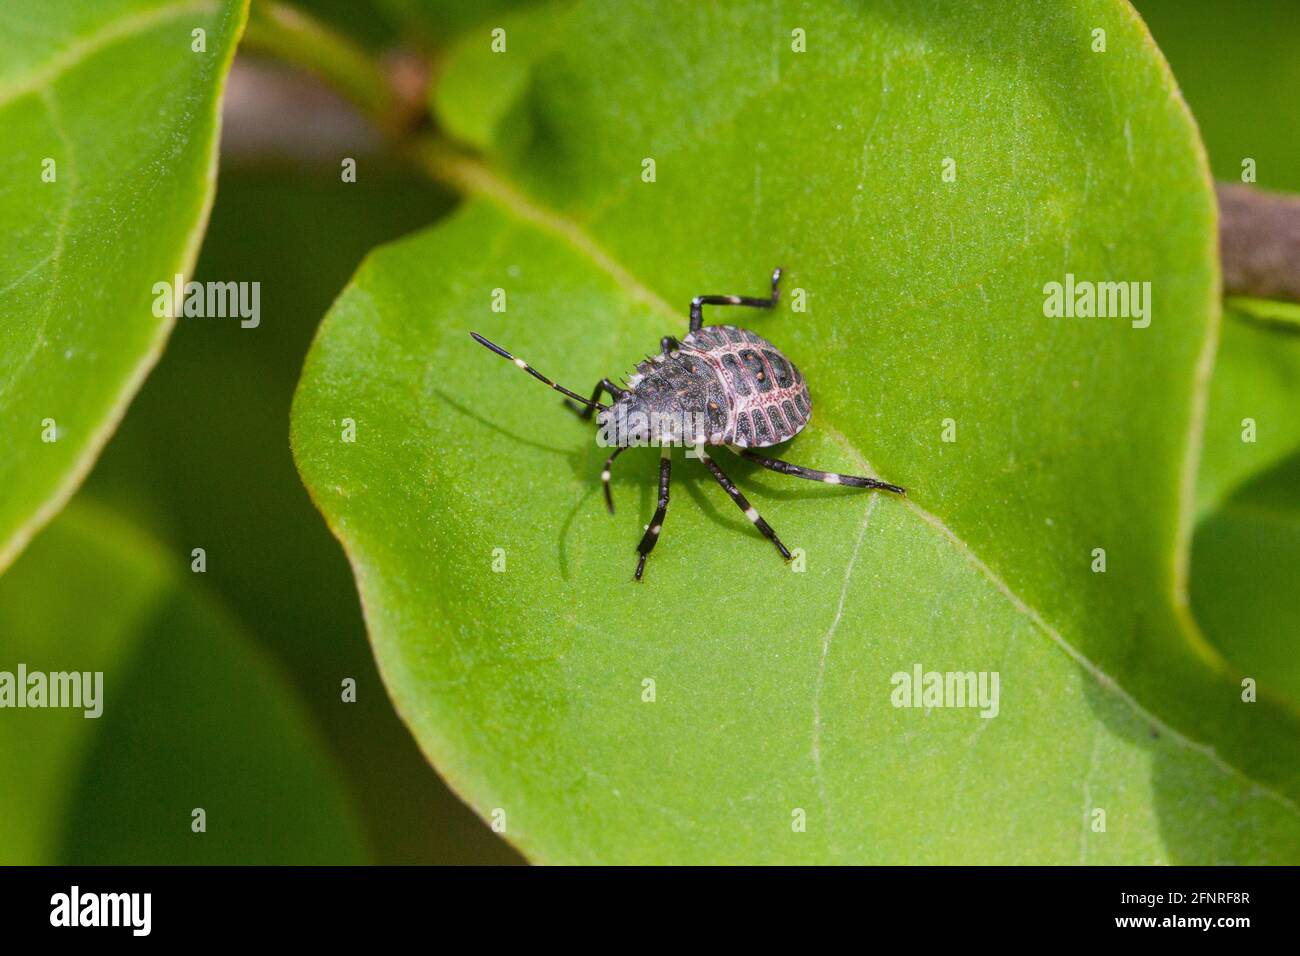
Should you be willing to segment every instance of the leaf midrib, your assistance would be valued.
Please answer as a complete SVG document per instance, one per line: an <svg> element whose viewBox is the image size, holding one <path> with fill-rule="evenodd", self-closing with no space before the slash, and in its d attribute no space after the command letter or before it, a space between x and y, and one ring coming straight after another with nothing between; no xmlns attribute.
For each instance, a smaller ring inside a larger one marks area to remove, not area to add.
<svg viewBox="0 0 1300 956"><path fill-rule="evenodd" d="M189 13L216 13L217 0L182 0L174 3L139 12L113 20L61 49L43 63L30 69L27 73L0 85L0 110L24 96L37 93L53 84L58 78L86 60L110 46L143 33L159 24Z"/></svg>
<svg viewBox="0 0 1300 956"><path fill-rule="evenodd" d="M563 241L621 288L632 300L644 302L669 319L679 318L668 303L637 277L579 225L556 210L542 206L482 162L438 140L427 140L416 150L426 174L466 195L490 201L516 220L529 223ZM1112 677L1072 645L1042 615L1011 588L972 548L938 517L908 498L902 503L927 524L939 531L1031 624L1072 661L1090 675L1103 690L1113 694L1139 718L1156 728L1179 746L1205 758L1212 767L1249 785L1254 791L1275 801L1300 818L1300 806L1282 793L1248 776L1242 769L1224 760L1212 746L1192 739L1146 709ZM857 447L822 415L818 425L854 459L865 474L875 476L875 470ZM1191 644L1204 639L1190 632L1185 635ZM1200 419L1191 415L1188 429L1195 430ZM1195 624L1189 617L1179 616L1184 628ZM842 586L847 590L852 572L851 567ZM1195 388L1203 387L1199 377Z"/></svg>

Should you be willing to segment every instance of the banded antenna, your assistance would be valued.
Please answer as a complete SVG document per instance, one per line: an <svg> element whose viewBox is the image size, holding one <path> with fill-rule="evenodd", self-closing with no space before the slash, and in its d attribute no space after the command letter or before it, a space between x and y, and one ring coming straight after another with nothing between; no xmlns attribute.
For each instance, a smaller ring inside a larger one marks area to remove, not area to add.
<svg viewBox="0 0 1300 956"><path fill-rule="evenodd" d="M575 401L585 406L604 411L608 411L608 406L582 396L558 384L542 374L522 360L475 332L470 332L473 339L480 344L498 355L512 362L532 376L551 388L560 392Z"/></svg>

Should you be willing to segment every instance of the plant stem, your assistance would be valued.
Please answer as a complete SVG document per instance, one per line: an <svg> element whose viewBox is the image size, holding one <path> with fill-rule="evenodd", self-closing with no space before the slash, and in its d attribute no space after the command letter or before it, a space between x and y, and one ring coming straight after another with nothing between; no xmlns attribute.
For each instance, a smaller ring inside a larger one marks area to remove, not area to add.
<svg viewBox="0 0 1300 956"><path fill-rule="evenodd" d="M1218 183L1217 189L1220 211L1220 253L1223 271L1225 294L1259 300L1265 299L1300 302L1300 197L1268 192L1236 183Z"/></svg>
<svg viewBox="0 0 1300 956"><path fill-rule="evenodd" d="M405 111L384 70L358 45L307 14L278 0L253 0L243 44L248 48L313 72L350 100L385 133L396 134L404 124Z"/></svg>

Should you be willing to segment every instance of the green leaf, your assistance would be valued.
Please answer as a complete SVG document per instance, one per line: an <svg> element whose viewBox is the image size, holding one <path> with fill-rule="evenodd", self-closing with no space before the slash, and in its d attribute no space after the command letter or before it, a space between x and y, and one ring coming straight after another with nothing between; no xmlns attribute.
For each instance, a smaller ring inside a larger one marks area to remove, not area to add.
<svg viewBox="0 0 1300 956"><path fill-rule="evenodd" d="M1295 652L1295 639L1300 630L1300 604L1295 587L1296 568L1300 568L1300 503L1295 490L1300 487L1300 455L1294 455L1234 493L1198 525L1194 544L1192 570L1192 605L1209 638L1247 675L1255 680L1262 694L1278 694L1300 705L1300 657Z"/></svg>
<svg viewBox="0 0 1300 956"><path fill-rule="evenodd" d="M1277 325L1280 332L1300 332L1300 303L1296 303L1243 296L1229 296L1225 302L1226 306L1242 315L1268 325Z"/></svg>
<svg viewBox="0 0 1300 956"><path fill-rule="evenodd" d="M505 36L493 37L489 29L464 34L447 54L454 67L446 71L430 88L430 109L446 123L448 133L463 142L488 150L502 137L513 137L517 140L532 133L527 123L505 124L511 108L526 91L533 66L552 50L561 37L561 31L554 26L567 12L570 6L551 3L524 7L503 13L494 21ZM497 49L497 42L504 44L504 50Z"/></svg>
<svg viewBox="0 0 1300 956"><path fill-rule="evenodd" d="M1207 147L1215 176L1224 180L1241 181L1244 161L1251 158L1257 184L1272 189L1300 192L1300 169L1294 144L1300 136L1300 117L1295 108L1295 91L1300 88L1300 59L1294 54L1300 31L1294 0L1252 0L1247 11L1219 0L1136 0L1135 4L1167 58L1197 121Z"/></svg>
<svg viewBox="0 0 1300 956"><path fill-rule="evenodd" d="M1294 482L1288 494L1283 490L1300 445L1300 305L1235 297L1228 299L1210 394L1196 497L1198 524L1192 550L1191 603L1209 641L1245 674L1255 678L1261 695L1287 698L1300 705L1294 646L1300 598L1290 581L1296 566L1297 547ZM1205 137L1215 174L1229 181L1249 180L1274 189L1300 190L1300 166L1293 146L1300 132L1293 100L1300 72L1294 49L1300 38L1300 23L1290 0L1263 0L1250 6L1249 14L1211 0L1139 0L1137 5L1169 60Z"/></svg>
<svg viewBox="0 0 1300 956"><path fill-rule="evenodd" d="M1257 322L1230 308L1225 311L1205 426L1202 459L1197 486L1197 514L1203 518L1229 497L1232 491L1300 451L1300 417L1295 413L1300 404L1300 335L1281 327Z"/></svg>
<svg viewBox="0 0 1300 956"><path fill-rule="evenodd" d="M188 554L168 553L111 513L79 503L69 508L0 582L0 631L6 639L0 669L14 675L20 663L30 672L102 672L101 716L87 719L82 709L6 709L0 725L0 860L6 864L359 863L363 848L336 770L289 686L257 655L225 610L200 594L188 578ZM206 811L206 833L192 832L192 810Z"/></svg>
<svg viewBox="0 0 1300 956"><path fill-rule="evenodd" d="M435 764L482 815L503 811L508 838L540 861L1271 861L1300 859L1297 723L1271 704L1242 705L1235 680L1193 629L1182 595L1194 457L1216 289L1213 197L1195 131L1155 50L1128 5L1108 2L1007 6L932 2L841 6L581 4L554 25L525 87L489 131L496 172L434 146L426 154L433 171L479 196L449 222L373 254L324 320L295 398L292 438L300 472L353 563L381 671L398 708ZM600 506L597 476L606 453L540 386L476 346L465 332L477 328L576 390L626 370L665 335L685 333L685 305L696 292L760 293L772 265L787 266L786 303L803 289L807 311L713 310L710 321L746 323L782 346L812 383L814 421L782 456L817 468L878 473L909 488L907 501L794 482L719 457L787 542L804 550L805 573L786 567L695 461L676 459L673 504L642 586L631 583L635 544L652 513L656 452L632 449L616 465L614 520ZM1093 281L1151 281L1153 321L1045 317L1044 285L1070 274ZM893 675L924 670L999 673L1000 714L893 707ZM808 53L791 51L792 29L806 30ZM460 114L440 117L445 129L474 128ZM1091 51L1093 29L1107 30L1107 52ZM341 441L342 419L357 421L356 442ZM1093 573L1094 548L1106 549L1107 573ZM493 289L506 290L507 312L492 312ZM957 182L941 179L945 157L957 160Z"/></svg>
<svg viewBox="0 0 1300 956"><path fill-rule="evenodd" d="M466 3L461 0L372 0L386 11L389 17L409 31L424 37L427 41L436 45L445 44L448 39L483 28L482 37L486 44L491 29L503 18L509 16L514 9L536 5L538 0L477 0L473 3Z"/></svg>
<svg viewBox="0 0 1300 956"><path fill-rule="evenodd" d="M0 444L0 568L7 566L36 531L65 503L89 469L165 343L174 320L154 315L154 284L191 272L212 198L220 92L246 12L243 0L182 0L178 2L107 0L98 3L52 2L30 10L14 6L0 13L0 127L5 130L6 148L0 158L0 220L6 224L0 244ZM193 52L195 30L204 30L204 52Z"/></svg>
<svg viewBox="0 0 1300 956"><path fill-rule="evenodd" d="M477 34L485 44L492 28L509 20L515 8L536 5L536 0L476 0L472 4L460 0L291 0L290 6L300 7L364 44L373 47L389 46L404 43L439 51L457 38Z"/></svg>
<svg viewBox="0 0 1300 956"><path fill-rule="evenodd" d="M290 0L284 7L300 9L346 35L352 40L370 48L380 48L392 45L399 40L401 31L399 19L390 15L391 0Z"/></svg>
<svg viewBox="0 0 1300 956"><path fill-rule="evenodd" d="M1261 187L1300 190L1300 166L1292 145L1300 131L1291 93L1300 79L1300 64L1292 52L1300 37L1300 23L1290 0L1262 0L1252 5L1249 16L1212 0L1138 0L1136 5L1150 25L1193 110L1205 139L1216 174L1226 180L1241 181L1247 159ZM1300 399L1300 305L1236 296L1228 299L1212 384L1196 498L1196 515L1205 517L1239 487L1286 459L1300 447L1300 423L1293 411ZM1257 431L1254 441L1242 440L1251 419Z"/></svg>
<svg viewBox="0 0 1300 956"><path fill-rule="evenodd" d="M209 557L204 583L239 618L252 638L279 662L331 745L364 819L376 862L393 864L504 861L518 858L438 781L392 708L376 672L349 567L312 507L291 459L285 430L294 386L317 323L368 249L444 214L453 201L414 171L398 173L371 162L356 183L341 183L334 163L321 171L240 169L226 162L196 277L263 276L260 305L264 319L255 329L224 321L182 322L80 495L107 502L180 554L203 545ZM356 702L340 703L340 681L346 677L356 681Z"/></svg>

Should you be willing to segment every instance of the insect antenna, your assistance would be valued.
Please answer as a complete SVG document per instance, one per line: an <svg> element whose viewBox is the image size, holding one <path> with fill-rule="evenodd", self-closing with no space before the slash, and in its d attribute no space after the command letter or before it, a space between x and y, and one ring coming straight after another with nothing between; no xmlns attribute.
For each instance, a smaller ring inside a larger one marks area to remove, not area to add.
<svg viewBox="0 0 1300 956"><path fill-rule="evenodd" d="M510 361L551 388L560 392L583 405L603 411L608 411L608 406L584 397L560 385L543 375L523 361L475 332L470 332L473 339L486 348Z"/></svg>

